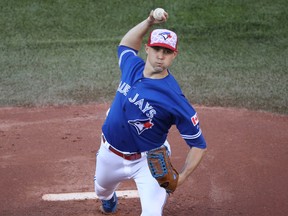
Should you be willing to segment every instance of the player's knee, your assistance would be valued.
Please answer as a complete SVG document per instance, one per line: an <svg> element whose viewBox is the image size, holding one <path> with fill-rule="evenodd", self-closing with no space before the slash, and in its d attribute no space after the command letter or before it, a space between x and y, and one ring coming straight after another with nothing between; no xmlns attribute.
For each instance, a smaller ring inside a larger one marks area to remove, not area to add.
<svg viewBox="0 0 288 216"><path fill-rule="evenodd" d="M99 199L107 199L107 198L112 196L115 190L115 188L113 187L105 188L100 185L97 181L95 177L94 178L94 186L95 192Z"/></svg>
<svg viewBox="0 0 288 216"><path fill-rule="evenodd" d="M142 211L141 216L161 216L162 214L162 209L152 209L151 207L149 208L142 209Z"/></svg>
<svg viewBox="0 0 288 216"><path fill-rule="evenodd" d="M154 200L152 204L152 202L144 204L144 206L142 202L142 212L141 216L160 216L162 215L163 207L166 204L164 203L163 203L159 200Z"/></svg>
<svg viewBox="0 0 288 216"><path fill-rule="evenodd" d="M98 197L104 195L103 193L105 192L105 189L98 184L96 179L94 176L94 188L96 193Z"/></svg>

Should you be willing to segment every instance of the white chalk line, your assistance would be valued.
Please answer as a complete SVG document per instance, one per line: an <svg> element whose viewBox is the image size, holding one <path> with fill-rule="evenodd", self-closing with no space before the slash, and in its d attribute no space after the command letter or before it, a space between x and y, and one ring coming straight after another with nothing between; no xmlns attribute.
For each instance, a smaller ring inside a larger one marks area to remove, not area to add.
<svg viewBox="0 0 288 216"><path fill-rule="evenodd" d="M95 193L96 192L79 192L77 193L68 193L50 194L44 194L41 198L45 201L65 201L84 200L95 199L99 199ZM125 190L121 191L116 191L116 193L117 197L122 198L139 198L139 195L137 190Z"/></svg>

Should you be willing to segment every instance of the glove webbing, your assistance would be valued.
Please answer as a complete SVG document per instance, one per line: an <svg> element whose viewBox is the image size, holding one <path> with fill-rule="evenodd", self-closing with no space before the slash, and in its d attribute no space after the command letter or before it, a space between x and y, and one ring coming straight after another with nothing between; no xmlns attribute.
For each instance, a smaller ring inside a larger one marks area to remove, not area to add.
<svg viewBox="0 0 288 216"><path fill-rule="evenodd" d="M154 160L158 160L160 165L160 169L162 170L157 169L154 165L155 164L150 161L149 164L151 168L152 175L156 178L162 177L168 173L168 172L165 161L163 154L159 155L161 154L151 154L150 157L151 158Z"/></svg>

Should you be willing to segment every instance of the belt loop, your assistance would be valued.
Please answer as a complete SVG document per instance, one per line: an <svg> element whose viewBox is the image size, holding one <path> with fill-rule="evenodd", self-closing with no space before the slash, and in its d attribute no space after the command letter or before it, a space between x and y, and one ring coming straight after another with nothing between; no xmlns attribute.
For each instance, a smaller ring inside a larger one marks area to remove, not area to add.
<svg viewBox="0 0 288 216"><path fill-rule="evenodd" d="M103 133L101 135L103 143L106 143L106 140Z"/></svg>

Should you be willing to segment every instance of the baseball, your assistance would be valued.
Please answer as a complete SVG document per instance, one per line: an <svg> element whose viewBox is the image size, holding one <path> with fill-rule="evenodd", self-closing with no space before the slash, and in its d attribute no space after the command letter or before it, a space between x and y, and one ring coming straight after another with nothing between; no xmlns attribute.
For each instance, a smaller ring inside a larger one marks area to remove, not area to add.
<svg viewBox="0 0 288 216"><path fill-rule="evenodd" d="M156 8L153 13L153 16L156 20L161 21L163 18L165 10L161 8Z"/></svg>

